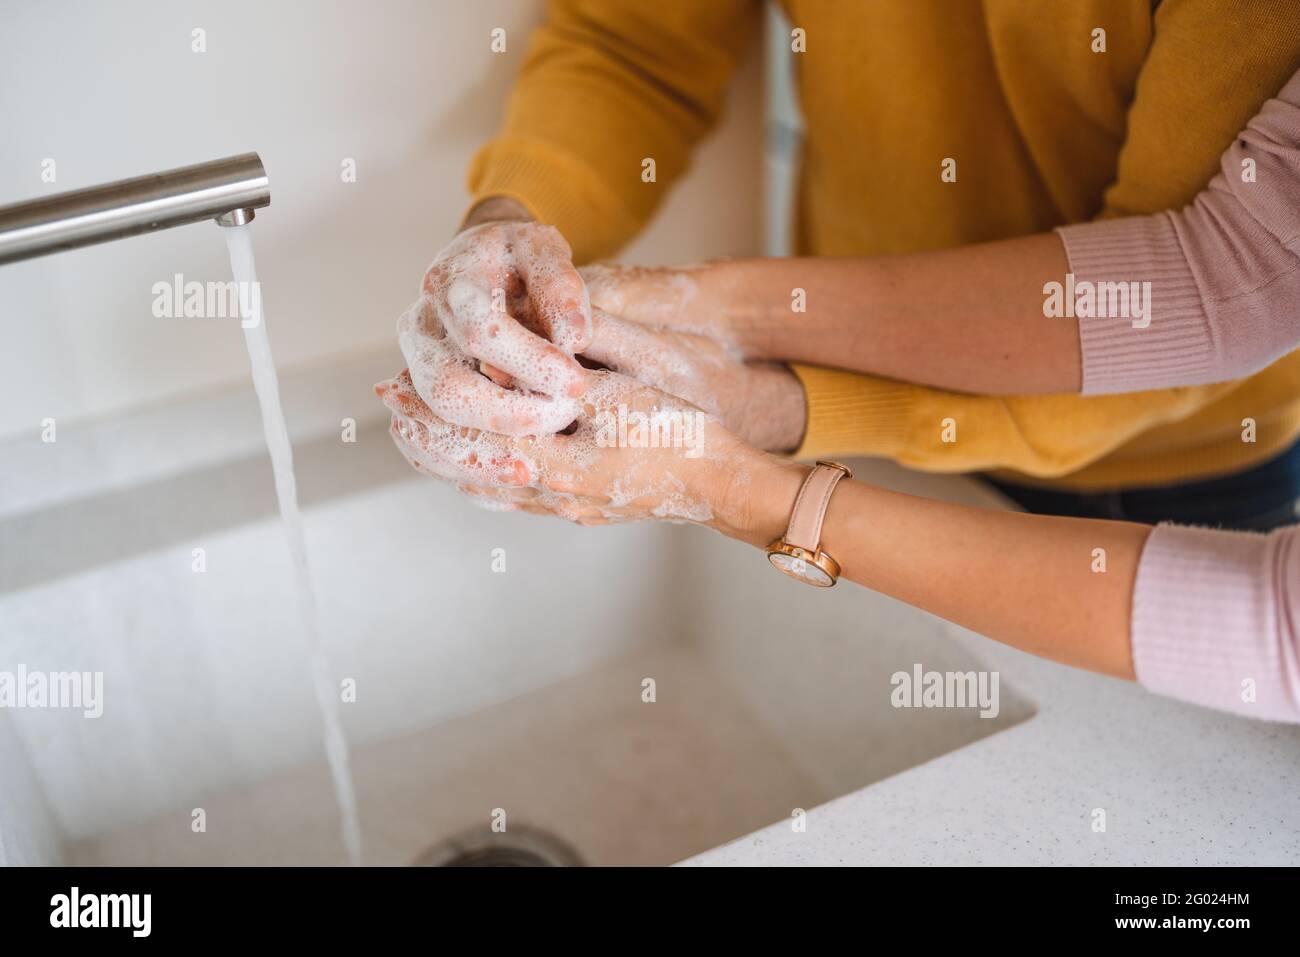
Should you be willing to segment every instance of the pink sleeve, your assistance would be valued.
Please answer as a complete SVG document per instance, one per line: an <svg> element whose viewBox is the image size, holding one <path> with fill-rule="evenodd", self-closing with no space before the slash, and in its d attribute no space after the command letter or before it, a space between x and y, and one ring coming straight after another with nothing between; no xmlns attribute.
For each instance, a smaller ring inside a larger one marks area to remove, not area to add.
<svg viewBox="0 0 1300 957"><path fill-rule="evenodd" d="M1161 525L1150 534L1139 563L1133 600L1131 636L1137 681L1153 692L1256 718L1300 722L1300 526L1292 526L1266 534Z"/></svg>
<svg viewBox="0 0 1300 957"><path fill-rule="evenodd" d="M1240 378L1264 367L1300 345L1300 72L1268 102L1221 158L1221 171L1191 205L1177 212L1073 225L1059 228L1076 286L1122 283L1134 291L1149 290L1149 315L1143 316L1132 306L1125 315L1088 317L1079 310L1083 394L1111 393L1204 384Z"/></svg>

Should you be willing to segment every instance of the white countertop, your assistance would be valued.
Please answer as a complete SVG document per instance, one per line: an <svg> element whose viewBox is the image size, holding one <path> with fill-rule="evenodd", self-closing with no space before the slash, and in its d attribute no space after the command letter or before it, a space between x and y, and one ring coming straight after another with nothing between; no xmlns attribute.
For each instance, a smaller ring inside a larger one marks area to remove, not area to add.
<svg viewBox="0 0 1300 957"><path fill-rule="evenodd" d="M1073 669L1028 655L949 625L954 642L970 644L1007 685L1036 704L1037 714L1020 724L808 811L805 831L796 833L790 821L783 821L682 862L689 865L1300 865L1300 726L1250 720L1155 696L1134 684ZM1105 831L1094 831L1094 808L1105 809Z"/></svg>

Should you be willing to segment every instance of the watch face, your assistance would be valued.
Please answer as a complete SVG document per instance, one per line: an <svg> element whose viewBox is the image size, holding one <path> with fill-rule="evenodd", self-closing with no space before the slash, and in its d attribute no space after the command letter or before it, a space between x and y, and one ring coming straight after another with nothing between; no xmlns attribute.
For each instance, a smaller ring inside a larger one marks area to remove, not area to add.
<svg viewBox="0 0 1300 957"><path fill-rule="evenodd" d="M768 557L772 564L779 570L792 577L804 582L821 587L828 587L832 585L833 581L828 573L819 566L803 558L793 556L780 552L771 552Z"/></svg>

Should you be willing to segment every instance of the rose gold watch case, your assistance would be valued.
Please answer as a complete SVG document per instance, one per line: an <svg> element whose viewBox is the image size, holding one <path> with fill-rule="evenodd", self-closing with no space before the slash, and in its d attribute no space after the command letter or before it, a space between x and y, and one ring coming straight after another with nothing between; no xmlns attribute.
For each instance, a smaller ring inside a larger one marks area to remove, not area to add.
<svg viewBox="0 0 1300 957"><path fill-rule="evenodd" d="M818 587L832 587L838 580L840 573L840 566L834 559L823 551L813 553L800 547L787 544L782 537L768 546L767 555L770 563L780 572L800 582Z"/></svg>
<svg viewBox="0 0 1300 957"><path fill-rule="evenodd" d="M767 553L769 561L778 571L801 582L818 587L832 587L837 581L841 572L840 565L829 555L818 548L815 552L787 543L784 535L768 546ZM842 463L826 460L818 460L815 464L840 470L846 478L852 478L852 471Z"/></svg>

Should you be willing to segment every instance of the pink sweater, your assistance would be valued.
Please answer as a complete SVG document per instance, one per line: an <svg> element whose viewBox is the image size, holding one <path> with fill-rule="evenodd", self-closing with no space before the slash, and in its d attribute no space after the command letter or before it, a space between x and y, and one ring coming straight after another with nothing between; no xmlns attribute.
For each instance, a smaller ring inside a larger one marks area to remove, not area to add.
<svg viewBox="0 0 1300 957"><path fill-rule="evenodd" d="M1150 323L1144 317L1080 318L1079 325L1085 395L1203 384L1245 377L1300 345L1300 72L1258 114L1222 157L1221 171L1191 205L1178 212L1059 228L1076 283L1150 282ZM1300 722L1300 526L1263 535L1161 525L1152 532L1141 556L1133 597L1131 642L1138 681L1151 691L1255 717Z"/></svg>

